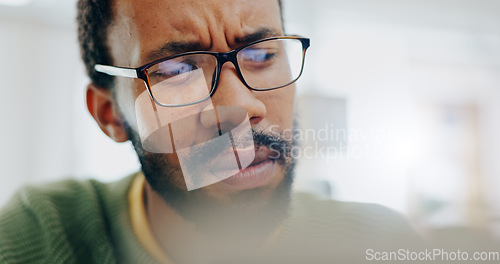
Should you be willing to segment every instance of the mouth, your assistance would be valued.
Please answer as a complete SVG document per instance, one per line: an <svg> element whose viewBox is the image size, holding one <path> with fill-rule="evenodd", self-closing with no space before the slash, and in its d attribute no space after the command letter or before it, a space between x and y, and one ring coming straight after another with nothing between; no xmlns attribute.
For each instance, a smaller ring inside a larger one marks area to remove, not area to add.
<svg viewBox="0 0 500 264"><path fill-rule="evenodd" d="M254 155L253 161L247 166L240 169L236 167L219 170L219 173L223 172L227 177L221 181L222 184L236 190L243 190L252 189L269 185L272 181L276 166L276 162L272 151L266 147L262 146L257 148L236 149L234 153L238 157L240 161L243 160L242 156ZM238 164L239 167L244 164Z"/></svg>

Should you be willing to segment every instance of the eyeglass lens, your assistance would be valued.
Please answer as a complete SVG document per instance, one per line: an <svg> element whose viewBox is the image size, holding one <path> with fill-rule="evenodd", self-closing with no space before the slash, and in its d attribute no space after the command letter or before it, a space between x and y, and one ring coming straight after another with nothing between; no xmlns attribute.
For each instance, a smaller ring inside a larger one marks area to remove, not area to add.
<svg viewBox="0 0 500 264"><path fill-rule="evenodd" d="M150 89L155 100L162 104L169 105L182 105L201 101L209 97L215 81L215 73L217 66L217 60L215 56L208 54L192 54L178 57L158 63L147 69ZM258 90L266 90L285 86L295 81L301 73L303 61L303 52L301 40L295 39L277 39L257 43L240 50L237 55L237 59L241 74L249 87Z"/></svg>

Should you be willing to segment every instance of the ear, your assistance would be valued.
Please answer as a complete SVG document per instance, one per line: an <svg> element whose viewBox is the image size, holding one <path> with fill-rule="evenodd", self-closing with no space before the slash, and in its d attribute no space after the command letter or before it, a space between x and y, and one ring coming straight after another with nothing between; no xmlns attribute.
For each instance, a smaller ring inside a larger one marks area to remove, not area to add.
<svg viewBox="0 0 500 264"><path fill-rule="evenodd" d="M112 139L117 142L124 142L128 140L127 134L125 132L122 118L118 110L118 107L109 90L100 88L91 83L87 86L86 95L87 108L89 112L95 120L103 132Z"/></svg>

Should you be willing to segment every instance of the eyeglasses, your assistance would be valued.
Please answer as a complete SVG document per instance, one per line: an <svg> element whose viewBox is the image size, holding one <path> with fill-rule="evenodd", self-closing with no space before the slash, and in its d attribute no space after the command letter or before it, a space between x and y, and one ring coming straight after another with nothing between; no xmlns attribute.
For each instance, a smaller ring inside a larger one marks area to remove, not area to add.
<svg viewBox="0 0 500 264"><path fill-rule="evenodd" d="M241 81L247 88L258 91L266 91L285 87L295 82L302 74L306 51L310 44L310 39L296 36L285 36L261 39L225 53L202 51L189 52L167 57L147 64L137 68L128 68L95 64L95 71L110 75L142 79L153 101L160 106L169 107L178 107L196 104L208 99L215 93L223 64L227 62L232 62Z"/></svg>

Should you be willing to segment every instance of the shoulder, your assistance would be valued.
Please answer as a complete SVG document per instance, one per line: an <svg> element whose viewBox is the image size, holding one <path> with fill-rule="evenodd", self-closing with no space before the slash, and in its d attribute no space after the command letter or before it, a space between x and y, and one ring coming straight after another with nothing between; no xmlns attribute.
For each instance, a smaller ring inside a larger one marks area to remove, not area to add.
<svg viewBox="0 0 500 264"><path fill-rule="evenodd" d="M27 186L18 191L0 211L0 263L15 263L30 262L30 260L49 260L53 263L74 262L75 256L85 251L85 247L75 247L95 243L95 239L99 239L99 234L106 234L106 224L107 220L104 212L107 200L112 199L111 196L120 192L130 179L126 179L110 184L106 184L93 180L68 180L37 186ZM108 245L102 244L104 248Z"/></svg>
<svg viewBox="0 0 500 264"><path fill-rule="evenodd" d="M380 205L367 203L345 202L330 200L321 200L309 194L301 193L294 193L290 214L278 230L278 234L273 242L273 249L270 253L271 257L279 260L283 263L289 262L294 263L366 263L366 256L371 250L378 251L396 251L402 248L418 250L426 247L425 242L406 219L398 212Z"/></svg>
<svg viewBox="0 0 500 264"><path fill-rule="evenodd" d="M316 240L318 236L324 241L331 243L340 243L358 248L381 248L406 247L419 248L425 246L425 242L420 235L413 227L406 217L399 213L391 209L381 205L369 203L348 202L329 200L320 200L309 194L298 193L294 197L291 217L295 223L295 229L302 229L304 233L302 237L309 237Z"/></svg>
<svg viewBox="0 0 500 264"><path fill-rule="evenodd" d="M359 229L370 229L376 227L383 230L386 229L396 230L399 228L406 230L411 227L406 218L400 213L381 205L370 203L347 202L331 200L318 199L311 194L303 193L296 193L293 198L293 213L298 215L303 218L312 221L317 221L325 225L334 225L346 228Z"/></svg>

